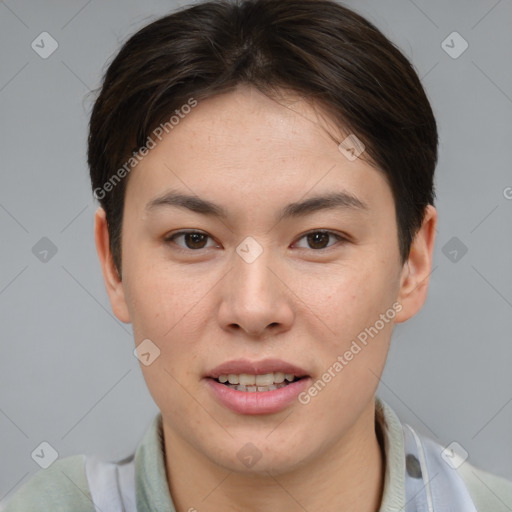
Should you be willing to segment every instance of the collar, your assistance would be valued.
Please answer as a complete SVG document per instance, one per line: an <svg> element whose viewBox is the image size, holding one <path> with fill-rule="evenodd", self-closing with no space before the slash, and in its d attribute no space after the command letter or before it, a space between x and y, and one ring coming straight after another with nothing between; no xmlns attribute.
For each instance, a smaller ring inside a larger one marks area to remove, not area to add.
<svg viewBox="0 0 512 512"><path fill-rule="evenodd" d="M385 456L385 470L383 495L380 507L378 512L390 512L401 511L405 509L405 452L402 425L398 417L388 404L378 397L374 400L376 404L375 415L377 436L380 432L380 440Z"/></svg>
<svg viewBox="0 0 512 512"><path fill-rule="evenodd" d="M161 413L159 412L154 418L137 449L135 455L135 470L137 511L144 512L166 510L170 512L176 512L170 493L167 481L164 454L164 445ZM405 506L405 456L403 432L401 422L393 410L380 397L375 397L375 414L377 435L385 456L385 471L383 495L379 512L390 512L403 510Z"/></svg>

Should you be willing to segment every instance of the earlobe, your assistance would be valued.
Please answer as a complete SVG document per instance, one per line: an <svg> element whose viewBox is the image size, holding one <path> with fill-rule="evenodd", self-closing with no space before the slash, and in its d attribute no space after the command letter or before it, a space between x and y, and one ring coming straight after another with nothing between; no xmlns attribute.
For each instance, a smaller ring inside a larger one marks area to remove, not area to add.
<svg viewBox="0 0 512 512"><path fill-rule="evenodd" d="M402 309L396 316L395 323L400 323L406 321L419 312L425 301L428 289L429 278L432 271L433 250L434 246L437 222L437 211L432 205L428 205L426 209L424 219L422 225L416 234L412 243L408 259L404 264L402 272L398 300L402 305Z"/></svg>
<svg viewBox="0 0 512 512"><path fill-rule="evenodd" d="M116 268L114 264L110 247L110 238L104 209L100 206L95 213L95 239L97 252L101 267L105 285L110 301L113 312L118 319L125 323L130 323L130 318L129 313L125 298L123 283L120 278Z"/></svg>

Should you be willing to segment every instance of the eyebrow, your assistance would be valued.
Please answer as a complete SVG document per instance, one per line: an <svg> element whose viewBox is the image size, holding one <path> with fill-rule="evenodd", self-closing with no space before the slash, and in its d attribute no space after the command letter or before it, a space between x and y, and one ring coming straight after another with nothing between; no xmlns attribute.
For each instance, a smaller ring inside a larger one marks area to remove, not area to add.
<svg viewBox="0 0 512 512"><path fill-rule="evenodd" d="M369 210L368 205L363 202L354 195L345 191L315 196L304 200L288 204L278 213L277 222L294 217L302 217L322 210L333 209L343 209L358 210L364 212ZM229 216L227 210L221 206L197 196L190 195L175 191L171 191L150 201L145 207L146 211L151 212L163 207L174 207L183 208L204 215L226 220Z"/></svg>

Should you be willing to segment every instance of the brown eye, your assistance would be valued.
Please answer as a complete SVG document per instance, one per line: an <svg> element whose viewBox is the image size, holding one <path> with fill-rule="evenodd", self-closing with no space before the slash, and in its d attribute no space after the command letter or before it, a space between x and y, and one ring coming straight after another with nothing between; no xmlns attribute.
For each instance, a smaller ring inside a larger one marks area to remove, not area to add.
<svg viewBox="0 0 512 512"><path fill-rule="evenodd" d="M181 249L198 250L207 247L207 243L210 238L209 236L203 233L194 231L190 232L181 231L174 234L165 238L165 242L169 243L172 242L179 246ZM175 242L179 239L183 239L182 243Z"/></svg>
<svg viewBox="0 0 512 512"><path fill-rule="evenodd" d="M321 249L326 247L330 238L329 234L321 232L309 234L307 236L307 240L310 247L316 249Z"/></svg>
<svg viewBox="0 0 512 512"><path fill-rule="evenodd" d="M204 247L206 243L208 236L198 233L188 233L184 235L185 244L188 248L193 249L199 249Z"/></svg>
<svg viewBox="0 0 512 512"><path fill-rule="evenodd" d="M305 234L299 239L301 240L306 239L306 246L298 244L298 247L302 248L320 250L328 248L335 244L336 241L342 242L346 240L343 237L331 231L316 231Z"/></svg>

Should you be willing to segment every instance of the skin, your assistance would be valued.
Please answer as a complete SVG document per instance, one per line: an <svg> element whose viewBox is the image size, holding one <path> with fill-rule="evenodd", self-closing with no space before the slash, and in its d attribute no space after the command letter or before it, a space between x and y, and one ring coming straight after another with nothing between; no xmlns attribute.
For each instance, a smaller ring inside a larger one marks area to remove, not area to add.
<svg viewBox="0 0 512 512"><path fill-rule="evenodd" d="M326 133L335 126L308 103L288 94L279 103L244 85L233 92L200 102L132 171L127 185L122 233L122 281L113 266L104 211L96 211L95 232L97 248L112 309L119 320L133 323L136 344L149 337L162 353L150 366L141 366L146 383L162 414L168 484L178 512L192 509L214 511L236 510L339 511L375 512L381 501L385 466L375 432L375 394L388 352L394 322L389 322L307 406L297 401L275 414L240 415L217 403L202 376L225 360L279 358L304 368L315 382L350 346L353 340L398 301L402 308L393 321L404 322L418 312L426 299L438 213L429 206L406 263L400 262L394 204L391 190L383 174L361 158L350 162ZM328 209L275 223L276 215L285 205L334 190L349 192L367 205L367 210L348 208ZM223 221L178 207L145 208L150 201L171 189L210 200L228 210L228 217ZM250 265L237 254L236 247L249 235L263 247L263 253ZM250 441L263 455L253 467L244 467L236 453ZM200 243L183 237L167 242L164 237L182 229L197 230L209 236ZM348 237L344 243L334 237L310 243L304 235L321 228Z"/></svg>

